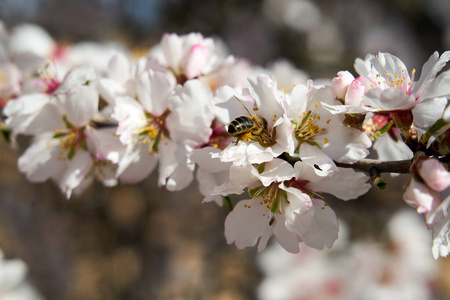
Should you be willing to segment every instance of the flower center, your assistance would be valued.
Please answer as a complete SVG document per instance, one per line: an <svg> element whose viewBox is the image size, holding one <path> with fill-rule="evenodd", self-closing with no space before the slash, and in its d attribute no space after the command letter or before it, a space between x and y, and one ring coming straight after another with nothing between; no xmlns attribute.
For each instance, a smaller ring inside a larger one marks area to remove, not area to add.
<svg viewBox="0 0 450 300"><path fill-rule="evenodd" d="M59 140L59 145L61 149L58 160L71 160L74 156L76 152L77 148L82 148L86 150L87 148L86 141L86 137L84 133L84 127L79 128L75 127L67 120L66 116L63 116L63 119L66 124L67 128L63 129L55 129L54 132L53 138ZM50 147L50 143L48 142L47 146Z"/></svg>
<svg viewBox="0 0 450 300"><path fill-rule="evenodd" d="M392 74L386 73L384 77L380 73L376 74L377 79L377 83L380 88L384 89L393 88L403 92L409 95L411 94L412 86L414 79L415 69L412 70L410 76L407 76L407 71L401 67L399 67L399 74ZM374 88L374 83L370 86Z"/></svg>
<svg viewBox="0 0 450 300"><path fill-rule="evenodd" d="M34 83L40 88L47 94L51 94L61 85L61 81L58 79L53 75L46 69L44 71L40 70L38 70L39 78L34 80Z"/></svg>
<svg viewBox="0 0 450 300"><path fill-rule="evenodd" d="M313 145L319 146L318 143L319 141L316 136L326 131L322 124L320 115L315 114L313 109L313 111L305 111L300 115L298 117L298 121L293 120L292 122L295 136L299 144L306 142ZM330 141L324 136L322 143L326 144ZM332 121L329 119L325 122L328 124ZM318 108L318 102L314 105Z"/></svg>
<svg viewBox="0 0 450 300"><path fill-rule="evenodd" d="M149 153L158 152L159 142L167 137L169 137L169 133L165 127L165 121L170 112L171 111L167 110L160 116L155 116L149 113L146 113L147 121L147 125L138 129L134 136L137 138L132 140L132 142L139 142L143 144L148 144L149 148L148 147Z"/></svg>
<svg viewBox="0 0 450 300"><path fill-rule="evenodd" d="M269 211L262 215L270 220L270 225L272 225L273 219L273 214L277 213L282 215L282 212L279 206L281 196L287 199L285 192L278 187L280 183L278 182L272 182L269 186L265 187L266 186L260 186L249 190L249 194L253 197L254 200L259 201L259 205L265 205ZM245 205L244 207L250 208L250 205Z"/></svg>

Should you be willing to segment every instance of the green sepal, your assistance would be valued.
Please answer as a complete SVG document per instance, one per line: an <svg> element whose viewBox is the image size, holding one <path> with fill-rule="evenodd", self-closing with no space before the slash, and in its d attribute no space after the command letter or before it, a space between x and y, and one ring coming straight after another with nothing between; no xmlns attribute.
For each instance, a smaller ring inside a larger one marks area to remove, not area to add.
<svg viewBox="0 0 450 300"><path fill-rule="evenodd" d="M159 148L160 136L161 135L157 135L157 136L154 141L151 150L152 148L152 152L157 153L158 153Z"/></svg>
<svg viewBox="0 0 450 300"><path fill-rule="evenodd" d="M277 195L273 201L271 209L270 209L272 213L275 213L277 211L279 203L279 195Z"/></svg>
<svg viewBox="0 0 450 300"><path fill-rule="evenodd" d="M69 150L69 152L67 156L68 160L71 160L74 156L76 151L76 147L74 146L72 146Z"/></svg>
<svg viewBox="0 0 450 300"><path fill-rule="evenodd" d="M376 138L380 137L390 129L394 123L391 119L385 126L384 126L379 130L374 133L370 138L372 142L375 141Z"/></svg>
<svg viewBox="0 0 450 300"><path fill-rule="evenodd" d="M230 197L228 196L222 196L223 199L230 212L232 211L234 207Z"/></svg>
<svg viewBox="0 0 450 300"><path fill-rule="evenodd" d="M375 186L380 190L382 190L386 188L387 187L387 183L382 179L380 177L376 177L378 178L375 178L375 180L373 180L374 187Z"/></svg>
<svg viewBox="0 0 450 300"><path fill-rule="evenodd" d="M62 118L64 123L65 123L66 127L70 129L75 127L69 122L70 121L66 118L68 117L64 114Z"/></svg>
<svg viewBox="0 0 450 300"><path fill-rule="evenodd" d="M66 133L55 133L53 136L54 139L60 138L65 136L68 134Z"/></svg>
<svg viewBox="0 0 450 300"><path fill-rule="evenodd" d="M258 173L261 174L264 172L265 168L265 163L263 163L259 165L257 169Z"/></svg>
<svg viewBox="0 0 450 300"><path fill-rule="evenodd" d="M442 119L439 119L429 128L425 134L423 134L420 140L420 143L424 145L427 145L428 141L429 140L431 136L435 135L438 131L448 124L446 121L441 118Z"/></svg>
<svg viewBox="0 0 450 300"><path fill-rule="evenodd" d="M1 133L3 137L6 142L10 143L12 130L11 129L6 127L2 127L0 130L1 130Z"/></svg>

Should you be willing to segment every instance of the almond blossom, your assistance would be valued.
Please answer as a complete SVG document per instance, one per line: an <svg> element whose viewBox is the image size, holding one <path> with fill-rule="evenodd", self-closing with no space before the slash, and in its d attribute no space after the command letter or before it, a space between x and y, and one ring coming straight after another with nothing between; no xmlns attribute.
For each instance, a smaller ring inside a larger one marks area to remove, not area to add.
<svg viewBox="0 0 450 300"><path fill-rule="evenodd" d="M258 250L263 250L272 234L276 237L277 241L289 252L296 253L300 250L298 243L302 241L311 246L320 249L331 246L337 237L338 225L334 213L321 198L320 193L330 193L342 199L347 200L355 198L364 193L371 187L365 183L367 176L348 169L343 169L330 176L318 176L311 165L299 161L293 166L289 163L281 159L276 158L271 161L260 165L257 169L251 165L238 166L233 164L230 169L229 182L215 188L212 195L242 194L247 187L252 198L238 202L225 221L225 234L228 243L235 243L238 248L253 246L259 241ZM349 189L342 188L349 185L353 187Z"/></svg>
<svg viewBox="0 0 450 300"><path fill-rule="evenodd" d="M173 190L181 189L187 186L193 178L193 165L186 156L194 147L206 142L211 134L211 124L213 116L208 102L212 95L208 87L203 83L197 80L187 81L184 86L179 85L175 89L166 74L149 70L142 74L139 79L142 84L137 86L138 101L130 97L117 97L112 117L119 122L117 131L120 141L126 146L126 150L119 163L118 174L121 180L129 183L141 181L151 173L159 160L159 185L166 185L168 189Z"/></svg>
<svg viewBox="0 0 450 300"><path fill-rule="evenodd" d="M267 129L263 133L265 137L263 142L259 136L246 135L249 138L231 144L220 153L220 158L222 162L231 162L238 165L264 162L269 161L285 152L291 154L294 152L294 140L292 134L292 126L290 120L284 114L284 110L281 99L278 92L276 82L267 75L263 74L256 77L252 76L248 78L250 85L249 89L241 92L227 86L218 89L215 96L212 100L213 105L213 109L218 120L225 124L229 124L235 118L242 116L251 117L254 113L267 121Z"/></svg>
<svg viewBox="0 0 450 300"><path fill-rule="evenodd" d="M411 206L416 209L418 213L425 215L426 225L433 231L433 245L432 249L433 255L436 259L440 256L447 256L450 251L450 229L449 225L450 221L449 214L450 198L448 195L450 184L450 172L446 169L445 165L435 158L428 158L422 153L418 153L415 157L411 170L411 176L403 196L404 200ZM444 200L441 200L441 193L444 191L447 196Z"/></svg>
<svg viewBox="0 0 450 300"><path fill-rule="evenodd" d="M327 110L322 107L326 104L333 105L338 104L331 87L325 86L313 86L312 81L309 81L307 86L303 85L297 85L293 88L292 93L286 95L286 112L293 125L293 133L297 143L296 149L301 159L306 160L310 157L325 157L319 164L321 169L326 170L335 168L333 160L340 162L353 163L360 160L369 154L368 148L372 145L366 134L354 128L350 128L343 125L344 117L332 114Z"/></svg>
<svg viewBox="0 0 450 300"><path fill-rule="evenodd" d="M177 82L182 84L187 80L209 75L210 74L214 76L214 73L234 63L234 58L231 56L226 56L224 49L211 38L206 38L199 33L192 33L185 35L179 35L172 33L163 36L159 45L154 48L151 55L156 58L161 65L166 66L175 78Z"/></svg>
<svg viewBox="0 0 450 300"><path fill-rule="evenodd" d="M91 173L97 168L103 168L104 157L100 155L101 149L92 147L97 143L90 140L96 130L95 125L91 122L98 111L98 93L95 85L96 77L93 67L83 66L70 72L60 84L55 91L50 94L35 94L25 95L8 103L4 111L7 117L6 123L12 130L14 135L21 134L34 136L33 143L18 160L19 170L24 173L31 182L43 182L51 178L58 183L60 188L69 199L74 190L80 191L92 180ZM103 173L97 174L106 174L98 179L111 180L111 174Z"/></svg>

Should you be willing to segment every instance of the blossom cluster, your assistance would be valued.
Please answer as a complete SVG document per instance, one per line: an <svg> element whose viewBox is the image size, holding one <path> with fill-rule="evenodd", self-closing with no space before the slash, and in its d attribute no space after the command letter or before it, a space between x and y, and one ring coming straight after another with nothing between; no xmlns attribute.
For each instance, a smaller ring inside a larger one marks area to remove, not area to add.
<svg viewBox="0 0 450 300"><path fill-rule="evenodd" d="M335 214L326 202L326 193L343 200L356 199L370 189L369 176L352 168L367 156L372 145L382 160L412 159L410 180L405 193L405 201L426 216L427 225L433 229L435 258L450 252L449 235L448 200L441 201L440 195L450 184L448 169L448 125L450 112L444 112L450 92L449 72L439 73L450 58L450 52L432 55L424 65L420 79L414 82L414 71L409 74L403 62L391 54L381 53L356 60L355 67L360 76L355 78L349 71L342 71L330 82L314 82L286 61L279 61L269 69L252 65L246 60L229 55L221 42L195 33L183 35L165 34L159 43L139 58L123 47L108 48L104 45L91 45L88 52L78 45L57 45L43 30L30 25L23 25L9 33L0 26L0 97L4 119L2 130L14 147L20 135L32 137L32 142L18 160L19 170L32 182L55 181L66 196L82 192L94 179L107 186L140 182L157 169L159 185L171 191L183 190L196 179L206 202L228 203L231 210L225 221L226 240L240 248L258 245L258 250L263 250L272 234L282 247L293 254L299 251L301 242L318 249L332 246L338 235L338 222ZM249 196L233 205L229 195L245 193Z"/></svg>

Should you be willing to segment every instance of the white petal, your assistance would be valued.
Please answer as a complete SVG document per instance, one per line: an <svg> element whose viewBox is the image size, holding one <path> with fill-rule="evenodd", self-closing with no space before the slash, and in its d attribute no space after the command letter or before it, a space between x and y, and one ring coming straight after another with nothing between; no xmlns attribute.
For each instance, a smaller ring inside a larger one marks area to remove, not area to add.
<svg viewBox="0 0 450 300"><path fill-rule="evenodd" d="M318 182L310 183L311 188L316 191L320 191L331 194L343 200L347 200L354 199L364 194L371 188L370 184L366 183L370 177L361 172L355 172L353 169L339 168L339 172L334 172L332 176L326 177L322 180Z"/></svg>
<svg viewBox="0 0 450 300"><path fill-rule="evenodd" d="M194 147L207 142L212 132L211 125L214 116L210 106L210 101L212 97L212 92L206 84L198 80L190 80L185 83L183 87L179 86L170 100L173 104L173 108L166 120L168 129L170 133L171 139L179 143Z"/></svg>
<svg viewBox="0 0 450 300"><path fill-rule="evenodd" d="M91 85L83 85L71 90L65 95L60 97L66 116L70 123L76 127L80 127L86 125L94 116L98 112L98 108L99 98L97 88Z"/></svg>
<svg viewBox="0 0 450 300"><path fill-rule="evenodd" d="M343 126L340 124L334 124L336 125L327 127L325 133L329 143L324 144L323 151L326 153L335 161L346 163L353 163L359 161L364 158L369 154L368 148L370 148L372 144L371 140L366 134L355 128L351 128Z"/></svg>
<svg viewBox="0 0 450 300"><path fill-rule="evenodd" d="M388 111L405 109L412 108L415 104L415 99L413 95L409 95L405 93L394 88L384 89L386 90L381 90L377 88L372 88L365 94L363 98L365 105L369 106L379 111Z"/></svg>
<svg viewBox="0 0 450 300"><path fill-rule="evenodd" d="M321 176L327 176L330 172L338 170L336 166L332 159L323 151L319 148L315 146L310 145L306 143L302 143L299 149L299 156L303 162L312 166L316 165L320 168L314 168L314 172Z"/></svg>
<svg viewBox="0 0 450 300"><path fill-rule="evenodd" d="M59 87L54 93L61 94L66 93L72 89L79 86L88 84L93 86L92 82L97 79L95 68L90 64L86 64L79 67L75 68L68 73L64 79L63 83Z"/></svg>
<svg viewBox="0 0 450 300"><path fill-rule="evenodd" d="M324 201L317 199L313 199L314 211L314 217L312 221L311 225L308 231L301 235L302 240L309 246L313 247L317 249L323 249L325 245L327 248L331 248L334 242L338 237L338 233L339 229L338 222L336 216L334 212Z"/></svg>
<svg viewBox="0 0 450 300"><path fill-rule="evenodd" d="M287 199L289 202L288 204L286 200L281 200L281 210L284 215L285 222L285 226L290 230L297 233L301 236L308 231L312 223L314 216L314 211L312 203L310 197L298 189L297 188L287 187L283 184L280 184L279 188L287 192Z"/></svg>
<svg viewBox="0 0 450 300"><path fill-rule="evenodd" d="M248 200L241 200L236 205L232 211L228 215L225 221L225 235L228 245L234 242L239 249L254 246L269 225L268 210L264 205L259 205L258 201Z"/></svg>
<svg viewBox="0 0 450 300"><path fill-rule="evenodd" d="M116 97L118 97L125 96L127 93L127 89L121 84L109 78L103 78L99 80L99 87L98 85L100 95L107 103L111 105L115 105L115 101Z"/></svg>
<svg viewBox="0 0 450 300"><path fill-rule="evenodd" d="M175 34L164 34L164 35L161 41L161 44L167 65L168 66L173 68L176 73L180 72L179 71L180 65L183 54L182 50L183 42L182 38Z"/></svg>
<svg viewBox="0 0 450 300"><path fill-rule="evenodd" d="M61 171L65 168L65 163L61 160L58 159L62 149L59 145L58 141L52 139L50 134L39 138L30 146L18 160L18 167L21 172L26 174L28 180L35 182L43 182L50 178L53 175Z"/></svg>
<svg viewBox="0 0 450 300"><path fill-rule="evenodd" d="M439 58L439 54L437 51L432 54L428 60L423 66L421 72L420 79L414 84L413 93L417 95L422 98L424 94L424 89L427 89L427 83L434 79L437 74L446 64L450 59L450 51L445 51Z"/></svg>
<svg viewBox="0 0 450 300"><path fill-rule="evenodd" d="M142 104L146 111L156 116L161 116L169 107L169 103L168 99L169 95L173 92L173 87L169 79L164 73L148 70L142 74L136 83L136 90L139 101Z"/></svg>
<svg viewBox="0 0 450 300"><path fill-rule="evenodd" d="M442 219L440 222L433 227L433 242L432 249L433 256L436 260L440 257L447 257L450 252L450 221L449 217L450 215L447 211L447 218Z"/></svg>
<svg viewBox="0 0 450 300"><path fill-rule="evenodd" d="M118 163L120 157L125 151L125 147L120 141L115 133L115 128L95 129L89 126L88 126L85 129L85 133L87 138L87 142L89 151L94 155L96 159L101 160L108 160L114 163Z"/></svg>
<svg viewBox="0 0 450 300"><path fill-rule="evenodd" d="M14 133L30 134L34 135L60 128L64 128L65 126L62 120L61 112L48 95L40 94L31 94L29 95L25 95L13 100L9 101L6 106L4 112L8 117L5 122L6 125L12 129Z"/></svg>
<svg viewBox="0 0 450 300"><path fill-rule="evenodd" d="M279 244L287 251L291 253L297 253L300 251L299 244L299 238L297 234L289 230L285 225L283 221L283 217L275 213L275 220L272 226L273 228L273 232Z"/></svg>
<svg viewBox="0 0 450 300"><path fill-rule="evenodd" d="M409 147L402 141L401 137L398 137L397 142L392 139L388 134L384 134L375 141L373 147L377 152L378 158L384 161L392 161L401 160L412 159L413 154Z"/></svg>
<svg viewBox="0 0 450 300"><path fill-rule="evenodd" d="M118 52L114 54L114 55L110 60L108 64L108 76L113 80L119 83L124 84L130 77L130 64L127 58L123 53Z"/></svg>
<svg viewBox="0 0 450 300"><path fill-rule="evenodd" d="M420 128L426 130L432 125L439 119L443 116L443 113L447 105L447 98L434 98L432 100L420 103L418 103L412 111L413 113L413 122L415 126Z"/></svg>
<svg viewBox="0 0 450 300"><path fill-rule="evenodd" d="M278 95L276 81L272 78L265 74L262 74L256 77L254 76L249 77L248 80L252 88L250 91L256 102L257 106L259 109L258 113L267 120L269 124L273 123L272 118L273 120L275 115L279 117L283 115L284 111L279 99L278 100L277 93Z"/></svg>
<svg viewBox="0 0 450 300"><path fill-rule="evenodd" d="M119 167L117 172L121 181L128 183L136 183L141 181L147 177L154 169L158 161L156 154L150 154L148 150L148 146L143 144L136 143L134 144L128 145L125 153L123 157L119 163Z"/></svg>
<svg viewBox="0 0 450 300"><path fill-rule="evenodd" d="M229 169L232 164L228 163L221 162L219 156L221 150L214 147L204 147L206 148L196 149L191 153L190 158L193 162L197 163L200 168L205 170L209 172L218 172L230 170Z"/></svg>
<svg viewBox="0 0 450 300"><path fill-rule="evenodd" d="M78 149L72 159L68 163L67 168L59 182L59 186L66 196L66 198L70 198L72 191L80 185L85 178L87 174L91 169L92 165L92 160L90 155L88 152L81 149Z"/></svg>
<svg viewBox="0 0 450 300"><path fill-rule="evenodd" d="M292 179L295 175L294 169L292 165L284 160L275 158L275 159L269 162L265 163L264 167L264 171L260 174L257 172L252 172L260 179L264 186L269 186L273 182L281 182Z"/></svg>

